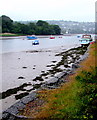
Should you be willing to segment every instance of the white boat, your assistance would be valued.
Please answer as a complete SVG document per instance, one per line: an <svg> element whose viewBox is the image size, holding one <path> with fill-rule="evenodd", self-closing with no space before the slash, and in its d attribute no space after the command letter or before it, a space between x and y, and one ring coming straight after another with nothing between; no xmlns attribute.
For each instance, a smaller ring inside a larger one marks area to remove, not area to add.
<svg viewBox="0 0 97 120"><path fill-rule="evenodd" d="M39 40L34 40L32 43L32 45L39 45Z"/></svg>
<svg viewBox="0 0 97 120"><path fill-rule="evenodd" d="M92 39L91 35L88 35L86 34L81 36L83 37L79 40L81 45L83 46L88 45L94 40Z"/></svg>

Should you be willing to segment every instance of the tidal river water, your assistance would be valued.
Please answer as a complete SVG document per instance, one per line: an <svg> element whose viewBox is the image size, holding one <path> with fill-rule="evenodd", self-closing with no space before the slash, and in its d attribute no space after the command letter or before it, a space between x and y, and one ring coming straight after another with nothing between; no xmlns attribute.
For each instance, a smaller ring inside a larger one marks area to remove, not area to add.
<svg viewBox="0 0 97 120"><path fill-rule="evenodd" d="M76 47L80 45L79 40L77 37L77 35L73 35L69 36L55 36L55 39L50 39L48 35L48 37L43 36L38 38L39 42L39 45L32 45L32 41L34 40L27 40L25 36L23 37L6 37L1 39L3 40L0 40L0 45L2 45L2 48L0 52L0 57L2 61L0 67L2 75L2 79L0 82L2 85L2 87L0 89L0 93L3 93L2 99L0 99L0 103L2 103L2 110L6 110L6 109L17 101L19 101L20 97L16 97L24 93L27 94L31 92L36 90L38 88L34 86L37 85L39 85L46 81L48 81L51 77L52 79L52 75L48 74L46 75L45 73L50 70L52 66L56 65L61 59L61 56L54 56L57 54L67 50L68 49ZM41 75L45 74L42 77L41 79L40 76Z"/></svg>

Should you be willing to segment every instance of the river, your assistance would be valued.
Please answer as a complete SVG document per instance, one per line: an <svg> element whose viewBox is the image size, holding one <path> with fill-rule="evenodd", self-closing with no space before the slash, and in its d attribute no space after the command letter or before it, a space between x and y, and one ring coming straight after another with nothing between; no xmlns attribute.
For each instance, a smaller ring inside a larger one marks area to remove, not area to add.
<svg viewBox="0 0 97 120"><path fill-rule="evenodd" d="M15 96L30 90L37 84L40 84L44 82L44 81L48 81L51 77L52 79L52 75L48 75L43 77L43 81L41 80L39 80L35 81L35 78L44 73L45 73L51 69L51 66L53 66L58 63L61 59L61 56L55 56L56 54L67 50L68 49L76 47L80 45L79 40L79 38L77 38L77 35L72 35L70 36L55 36L55 39L49 39L50 36L46 37L45 36L41 36L38 38L39 42L39 45L32 45L32 40L28 40L27 41L26 36L16 37L5 37L1 40L0 41L0 45L2 45L2 49L0 52L0 58L2 59L1 68L0 68L2 71L2 80L0 81L2 85L1 93L5 93L10 95L5 96L4 98L0 100L1 103L2 101L2 110L4 110L6 109L17 101L19 100L18 98L16 101L16 97ZM9 94L11 90L15 91L16 89L16 92L11 94ZM20 89L19 87L25 85L23 84L28 84L22 88L24 89ZM37 89L32 89L35 90Z"/></svg>
<svg viewBox="0 0 97 120"><path fill-rule="evenodd" d="M1 41L0 39L0 44L2 41L2 50L1 52L5 53L12 52L16 52L28 50L40 49L54 47L65 45L66 45L66 48L71 47L69 46L77 44L79 43L78 39L76 35L72 35L74 36L62 36L62 38L59 37L61 36L55 36L55 39L49 39L49 36L45 37L46 36L39 37L38 39L40 43L39 45L35 46L36 45L32 46L32 41L34 40L27 40L26 36L22 37L24 36L18 37L10 37L12 38L8 37L3 37Z"/></svg>

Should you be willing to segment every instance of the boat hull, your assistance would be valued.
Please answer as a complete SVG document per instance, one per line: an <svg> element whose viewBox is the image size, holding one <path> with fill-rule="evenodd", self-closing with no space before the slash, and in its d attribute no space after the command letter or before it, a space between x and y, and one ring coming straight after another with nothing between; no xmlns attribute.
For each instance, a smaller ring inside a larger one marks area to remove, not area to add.
<svg viewBox="0 0 97 120"><path fill-rule="evenodd" d="M37 37L31 36L27 36L27 39L32 40L37 39Z"/></svg>
<svg viewBox="0 0 97 120"><path fill-rule="evenodd" d="M55 39L55 37L50 37L50 39Z"/></svg>
<svg viewBox="0 0 97 120"><path fill-rule="evenodd" d="M93 40L91 37L91 35L83 35L81 39L79 40L81 45L86 46L84 45L89 45Z"/></svg>
<svg viewBox="0 0 97 120"><path fill-rule="evenodd" d="M32 43L32 45L39 45L39 41L38 40L34 40Z"/></svg>

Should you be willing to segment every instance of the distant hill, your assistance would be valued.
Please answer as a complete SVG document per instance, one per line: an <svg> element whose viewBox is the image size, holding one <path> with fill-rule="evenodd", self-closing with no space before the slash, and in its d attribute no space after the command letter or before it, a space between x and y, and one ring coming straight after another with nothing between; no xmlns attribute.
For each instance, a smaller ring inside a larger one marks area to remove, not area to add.
<svg viewBox="0 0 97 120"><path fill-rule="evenodd" d="M52 25L52 24L56 25L55 24L60 26L58 27L60 27L63 34L68 33L75 34L79 33L77 34L82 33L91 33L89 34L95 33L95 22L83 22L71 21L57 20L47 20L48 23ZM29 22L35 22L36 24L37 20L34 21L18 21L25 24L27 24Z"/></svg>
<svg viewBox="0 0 97 120"><path fill-rule="evenodd" d="M56 21L52 20L54 21L46 21L50 24L55 24L59 25L59 26L62 30L63 33L67 33L66 32L77 34L75 33L95 33L95 23L93 22L83 22L69 21L59 20L61 21Z"/></svg>

